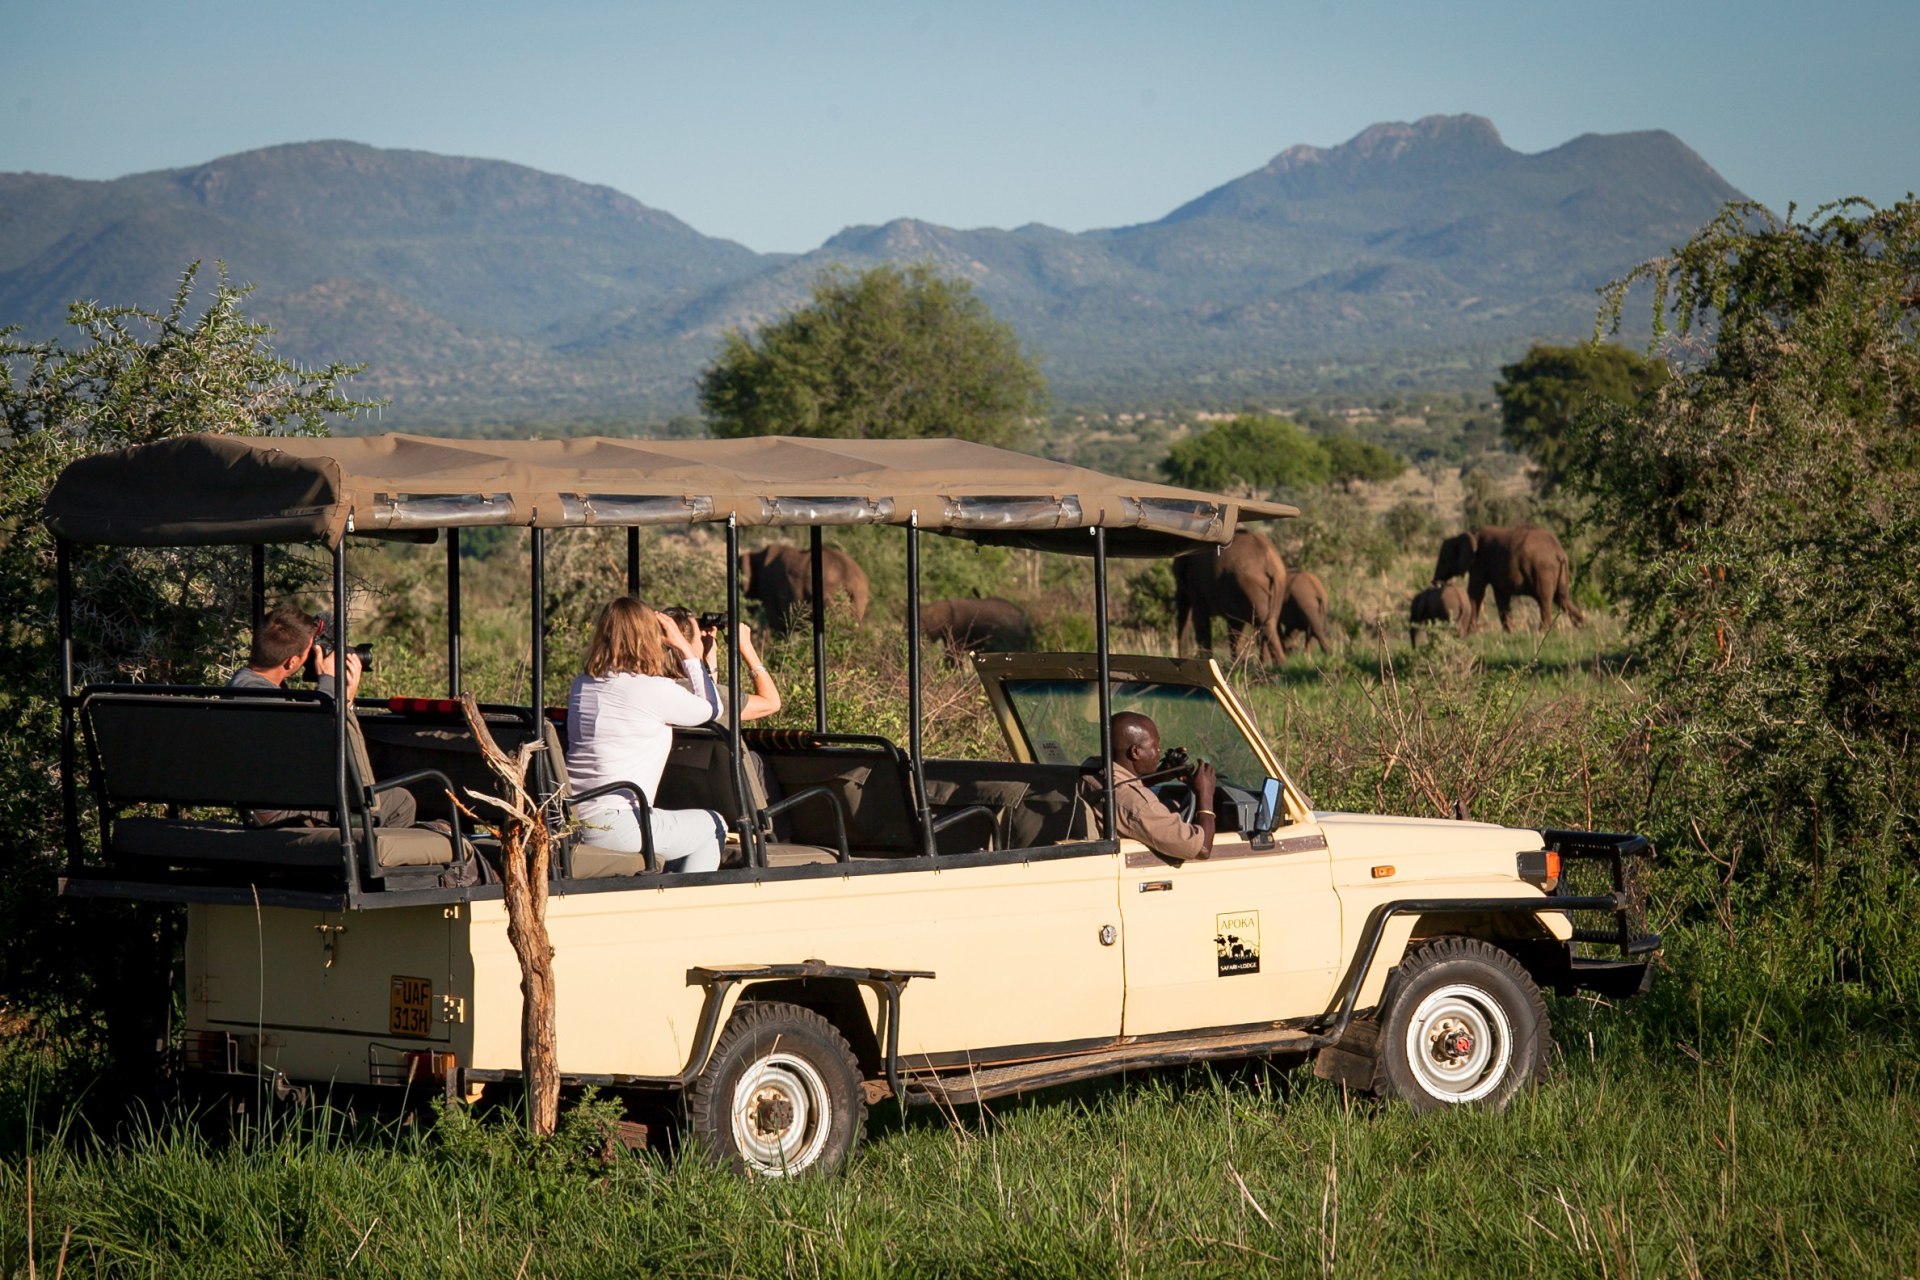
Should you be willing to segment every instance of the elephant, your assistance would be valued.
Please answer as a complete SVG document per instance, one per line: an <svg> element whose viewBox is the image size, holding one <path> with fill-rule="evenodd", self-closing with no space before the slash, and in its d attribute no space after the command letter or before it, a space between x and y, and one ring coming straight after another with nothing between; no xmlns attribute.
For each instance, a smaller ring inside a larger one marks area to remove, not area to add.
<svg viewBox="0 0 1920 1280"><path fill-rule="evenodd" d="M796 607L811 604L812 559L810 551L786 544L773 544L740 555L741 591L746 598L759 601L765 609L769 629L783 635L792 627ZM850 556L834 547L823 548L823 582L829 599L843 594L851 604L856 621L864 620L869 601L868 576Z"/></svg>
<svg viewBox="0 0 1920 1280"><path fill-rule="evenodd" d="M1420 627L1428 623L1451 624L1463 629L1471 607L1465 589L1456 583L1450 581L1443 585L1424 588L1412 599L1409 616L1410 643L1416 646Z"/></svg>
<svg viewBox="0 0 1920 1280"><path fill-rule="evenodd" d="M1281 556L1267 537L1241 529L1227 546L1186 553L1174 559L1176 648L1191 620L1197 649L1212 649L1212 619L1217 615L1226 621L1230 649L1238 656L1242 642L1242 629L1250 627L1258 633L1262 648L1269 661L1276 664L1286 661L1277 626L1288 574Z"/></svg>
<svg viewBox="0 0 1920 1280"><path fill-rule="evenodd" d="M1508 527L1488 526L1451 537L1442 542L1432 581L1436 586L1464 573L1468 578L1469 607L1462 634L1470 634L1476 629L1486 590L1491 586L1504 631L1512 631L1510 608L1514 596L1530 596L1538 603L1544 632L1552 627L1554 604L1558 604L1576 626L1584 624L1584 613L1572 602L1570 560L1553 532L1527 523Z"/></svg>
<svg viewBox="0 0 1920 1280"><path fill-rule="evenodd" d="M1301 636L1301 652L1306 653L1316 641L1324 653L1332 653L1327 631L1327 594L1323 581L1310 571L1299 570L1289 576L1283 601L1279 611L1278 628L1287 653L1291 655L1293 638Z"/></svg>
<svg viewBox="0 0 1920 1280"><path fill-rule="evenodd" d="M1002 597L942 599L922 606L919 613L923 641L942 641L952 660L969 651L1024 651L1033 648L1034 634L1031 618L1019 606Z"/></svg>

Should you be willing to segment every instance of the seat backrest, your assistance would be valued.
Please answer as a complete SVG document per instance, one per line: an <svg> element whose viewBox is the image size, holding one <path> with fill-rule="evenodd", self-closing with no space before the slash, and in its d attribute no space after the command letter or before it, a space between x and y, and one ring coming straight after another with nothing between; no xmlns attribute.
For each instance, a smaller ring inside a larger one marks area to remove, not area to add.
<svg viewBox="0 0 1920 1280"><path fill-rule="evenodd" d="M824 786L838 798L848 823L848 843L855 852L869 856L914 856L923 852L919 839L919 817L910 800L910 780L903 758L880 748L853 746L806 747L783 743L757 745L771 776L770 784L788 796L808 787ZM831 847L837 842L831 818L824 806L801 806L789 812L793 842Z"/></svg>
<svg viewBox="0 0 1920 1280"><path fill-rule="evenodd" d="M656 803L663 809L711 809L730 819L740 813L739 797L728 744L725 738L708 731L677 729L656 793ZM763 798L754 808L764 807Z"/></svg>
<svg viewBox="0 0 1920 1280"><path fill-rule="evenodd" d="M134 802L239 809L336 809L336 720L330 702L292 697L231 697L115 692L92 692L82 697L81 716L94 762L94 784L109 811ZM349 819L364 811L364 780L371 776L363 741L349 722L348 789Z"/></svg>
<svg viewBox="0 0 1920 1280"><path fill-rule="evenodd" d="M369 756L376 766L371 776L377 779L432 769L447 776L461 802L489 822L501 819L500 810L475 797L474 792L498 795L499 783L462 716L363 716L359 722ZM525 718L495 710L483 712L488 730L500 747L511 754L535 731ZM421 819L448 818L450 806L443 787L436 779L411 785ZM552 789L543 752L536 755L530 770L530 790L542 797Z"/></svg>
<svg viewBox="0 0 1920 1280"><path fill-rule="evenodd" d="M1079 769L1071 765L969 760L929 759L925 766L929 784L929 796L937 815L941 809L982 802L1005 812L1003 834L1005 848L1042 847L1085 838L1088 829L1079 814Z"/></svg>

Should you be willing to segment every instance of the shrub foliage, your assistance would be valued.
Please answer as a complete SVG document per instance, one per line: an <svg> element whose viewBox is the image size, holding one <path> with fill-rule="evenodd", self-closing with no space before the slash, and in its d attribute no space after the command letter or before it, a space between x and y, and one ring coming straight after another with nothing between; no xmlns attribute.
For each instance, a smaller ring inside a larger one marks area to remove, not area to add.
<svg viewBox="0 0 1920 1280"><path fill-rule="evenodd" d="M810 302L750 336L737 330L726 335L720 356L701 377L700 398L713 434L724 438L778 434L838 438L903 438L951 436L1002 446L1015 442L1044 399L1045 381L1008 326L995 317L964 279L943 276L926 263L901 268L887 263L856 274L835 267L819 275Z"/></svg>
<svg viewBox="0 0 1920 1280"><path fill-rule="evenodd" d="M1920 780L1910 736L1920 717L1920 560L1920 452L1915 432L1920 403L1920 202L1879 209L1852 200L1778 222L1755 206L1733 206L1670 257L1645 264L1613 287L1608 314L1616 319L1630 284L1652 283L1658 322L1674 321L1676 371L1641 412L1615 405L1578 420L1569 440L1569 482L1588 498L1608 540L1658 700L1651 744L1674 794L1686 796L1711 853L1775 889L1832 909L1872 898L1912 870Z"/></svg>

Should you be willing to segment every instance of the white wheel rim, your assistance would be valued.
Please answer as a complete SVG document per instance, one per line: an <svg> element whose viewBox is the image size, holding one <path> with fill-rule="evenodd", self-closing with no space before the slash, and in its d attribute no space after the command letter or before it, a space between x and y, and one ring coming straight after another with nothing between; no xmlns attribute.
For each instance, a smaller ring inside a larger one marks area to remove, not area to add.
<svg viewBox="0 0 1920 1280"><path fill-rule="evenodd" d="M1496 1091L1509 1077L1513 1054L1513 1039L1508 1018L1498 1002L1481 988L1457 983L1432 992L1418 1005L1409 1021L1404 1048L1406 1059L1424 1091L1439 1101L1453 1104L1475 1102Z"/></svg>
<svg viewBox="0 0 1920 1280"><path fill-rule="evenodd" d="M813 1064L793 1054L773 1053L754 1060L736 1084L730 1109L732 1134L737 1152L749 1166L767 1175L780 1176L802 1172L818 1159L827 1142L832 1126L832 1108L825 1082Z"/></svg>

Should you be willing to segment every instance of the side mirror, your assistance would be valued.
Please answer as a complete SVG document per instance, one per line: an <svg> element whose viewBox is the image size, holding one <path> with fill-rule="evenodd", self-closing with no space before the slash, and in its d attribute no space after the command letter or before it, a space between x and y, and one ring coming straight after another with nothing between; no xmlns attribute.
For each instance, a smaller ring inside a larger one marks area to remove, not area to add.
<svg viewBox="0 0 1920 1280"><path fill-rule="evenodd" d="M1278 820L1282 811L1282 797L1283 785L1280 779L1268 776L1264 781L1260 801L1256 830L1263 834L1271 834L1279 824Z"/></svg>

